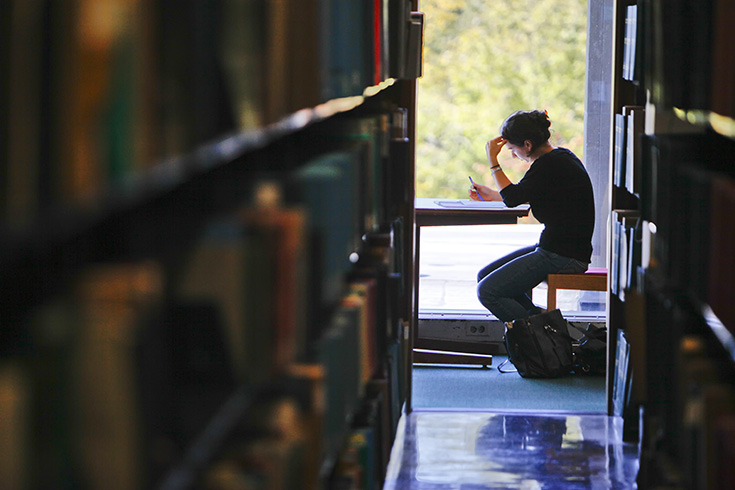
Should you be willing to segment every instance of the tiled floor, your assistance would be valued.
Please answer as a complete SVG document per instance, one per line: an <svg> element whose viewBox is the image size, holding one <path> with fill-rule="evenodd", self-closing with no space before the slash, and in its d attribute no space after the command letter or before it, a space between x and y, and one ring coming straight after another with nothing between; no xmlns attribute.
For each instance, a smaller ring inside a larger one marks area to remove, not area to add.
<svg viewBox="0 0 735 490"><path fill-rule="evenodd" d="M571 490L580 489L634 489L638 466L637 446L622 442L622 420L601 415L528 415L512 413L414 411L402 418L392 453L384 490L460 490L515 489Z"/></svg>

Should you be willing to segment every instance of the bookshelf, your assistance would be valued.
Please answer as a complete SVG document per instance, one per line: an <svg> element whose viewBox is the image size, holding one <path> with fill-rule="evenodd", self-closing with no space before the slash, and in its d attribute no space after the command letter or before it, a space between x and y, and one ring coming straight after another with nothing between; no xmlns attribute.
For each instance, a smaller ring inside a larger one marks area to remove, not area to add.
<svg viewBox="0 0 735 490"><path fill-rule="evenodd" d="M616 76L614 80L614 114L618 130L611 137L616 149L611 158L610 268L612 272L608 316L611 339L608 387L610 412L624 417L627 437L641 441L641 466L638 482L644 488L711 488L731 485L732 421L735 414L735 365L732 353L735 318L731 301L734 285L732 217L735 206L735 174L730 156L735 148L733 89L734 62L723 54L732 46L732 30L728 27L735 18L735 11L729 2L714 0L704 2L641 0L616 2ZM635 122L637 110L642 111L642 118Z"/></svg>
<svg viewBox="0 0 735 490"><path fill-rule="evenodd" d="M381 485L399 418L410 392L407 332L413 317L413 128L416 64L416 45L410 42L412 1L404 0L221 0L214 2L76 0L63 6L48 0L6 2L0 10L2 40L0 100L0 227L1 315L0 395L2 454L14 454L0 465L0 477L8 488L232 488L233 481L265 483L266 488L329 489L353 482L369 489Z"/></svg>

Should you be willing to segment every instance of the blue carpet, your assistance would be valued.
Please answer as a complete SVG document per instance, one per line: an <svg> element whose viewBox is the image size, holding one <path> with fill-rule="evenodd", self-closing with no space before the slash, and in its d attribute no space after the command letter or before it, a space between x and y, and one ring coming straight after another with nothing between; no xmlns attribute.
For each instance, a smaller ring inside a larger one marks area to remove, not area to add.
<svg viewBox="0 0 735 490"><path fill-rule="evenodd" d="M493 355L492 367L486 368L472 366L416 365L413 370L413 380L412 405L414 409L462 409L594 413L605 413L606 407L605 376L592 377L572 375L554 379L525 379L516 373L500 373L496 367L507 357ZM513 369L512 363L505 366Z"/></svg>

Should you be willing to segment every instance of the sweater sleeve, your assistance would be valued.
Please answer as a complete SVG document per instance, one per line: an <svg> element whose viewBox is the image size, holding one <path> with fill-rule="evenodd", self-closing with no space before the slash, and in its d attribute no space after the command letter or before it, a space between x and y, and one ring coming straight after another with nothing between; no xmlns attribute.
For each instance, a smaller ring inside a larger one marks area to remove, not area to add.
<svg viewBox="0 0 735 490"><path fill-rule="evenodd" d="M532 165L520 181L516 184L511 184L507 186L500 191L501 196L506 206L513 207L523 204L529 203L530 199L534 195L537 170Z"/></svg>

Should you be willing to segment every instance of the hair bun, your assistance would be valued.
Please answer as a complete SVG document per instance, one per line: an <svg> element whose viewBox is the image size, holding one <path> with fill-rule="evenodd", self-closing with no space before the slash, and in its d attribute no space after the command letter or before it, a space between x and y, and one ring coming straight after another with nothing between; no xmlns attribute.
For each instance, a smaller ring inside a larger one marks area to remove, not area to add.
<svg viewBox="0 0 735 490"><path fill-rule="evenodd" d="M546 111L536 110L531 110L527 111L517 111L507 117L501 126L501 136L508 141L515 145L521 146L526 140L530 140L534 148L542 144L550 138L550 131L549 129L551 124Z"/></svg>
<svg viewBox="0 0 735 490"><path fill-rule="evenodd" d="M541 127L545 128L549 128L551 124L550 119L549 121L548 111L534 110L533 114L538 121Z"/></svg>

